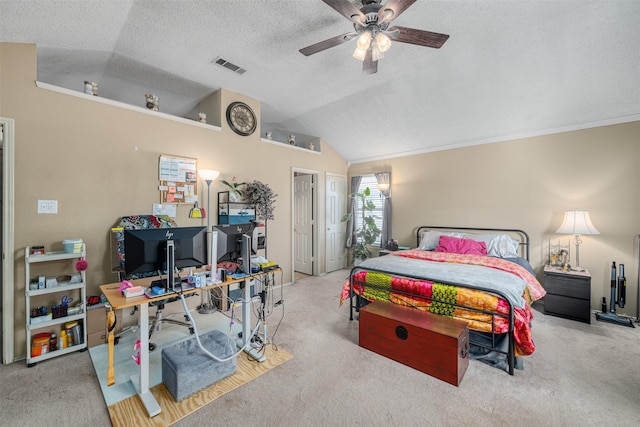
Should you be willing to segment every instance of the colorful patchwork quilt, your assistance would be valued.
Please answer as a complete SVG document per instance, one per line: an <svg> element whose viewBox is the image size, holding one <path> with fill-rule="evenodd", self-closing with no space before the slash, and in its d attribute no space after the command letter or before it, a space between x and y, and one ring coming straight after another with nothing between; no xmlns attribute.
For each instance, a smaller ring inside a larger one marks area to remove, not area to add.
<svg viewBox="0 0 640 427"><path fill-rule="evenodd" d="M354 293L369 301L380 300L412 307L425 311L466 321L471 329L482 332L506 333L509 329L509 305L514 306L514 333L516 356L533 354L535 347L531 333L531 323L533 316L530 303L545 296L545 291L534 276L523 267L513 262L498 258L478 255L465 255L417 250L396 251L392 255L370 260L360 265L364 268L371 268L377 270L385 270L384 265L402 266L402 271L371 271L363 270L355 273L353 287ZM503 294L509 294L504 289L504 280L507 276L512 281L509 285L511 293L517 292L520 296L519 301L503 298L491 293L491 286L486 285L492 281L503 281L495 287ZM432 269L435 273L416 273L412 271L410 275L417 277L435 277L447 283L441 283L436 280L422 280L399 276L412 269L414 264L420 264L420 268ZM350 297L350 283L348 278L343 288L340 300L340 305ZM395 259L389 257L402 257L426 261L424 263ZM457 287L454 283L462 277L462 283ZM472 282L476 280L480 283L477 290ZM508 316L492 316L491 312ZM441 279L445 274L449 275L446 280ZM445 263L450 265L439 265Z"/></svg>
<svg viewBox="0 0 640 427"><path fill-rule="evenodd" d="M118 263L120 268L124 271L124 230L139 229L147 229L168 228L177 227L177 224L174 219L166 215L136 215L134 216L127 216L123 217L114 230L116 250L118 257Z"/></svg>

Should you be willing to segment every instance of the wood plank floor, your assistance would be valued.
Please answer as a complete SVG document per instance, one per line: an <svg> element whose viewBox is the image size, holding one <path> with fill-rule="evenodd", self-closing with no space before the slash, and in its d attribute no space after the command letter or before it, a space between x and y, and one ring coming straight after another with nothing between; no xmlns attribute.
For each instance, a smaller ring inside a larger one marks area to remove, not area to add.
<svg viewBox="0 0 640 427"><path fill-rule="evenodd" d="M213 401L219 397L256 378L291 359L292 355L281 348L275 351L269 346L265 351L266 360L261 363L250 362L241 354L237 359L237 372L233 375L222 380L206 389L177 403L162 383L150 389L162 410L160 414L152 418L148 417L140 398L136 395L109 406L108 409L113 427L126 426L168 426Z"/></svg>

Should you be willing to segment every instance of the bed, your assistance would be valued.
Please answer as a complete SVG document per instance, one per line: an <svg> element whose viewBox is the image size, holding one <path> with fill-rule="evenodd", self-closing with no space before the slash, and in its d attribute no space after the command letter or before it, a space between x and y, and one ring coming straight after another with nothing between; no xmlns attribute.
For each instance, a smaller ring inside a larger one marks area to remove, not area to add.
<svg viewBox="0 0 640 427"><path fill-rule="evenodd" d="M368 302L380 300L412 307L423 311L463 320L469 324L472 357L505 370L514 376L514 368L523 369L522 357L534 353L535 347L531 333L532 310L531 304L545 295L545 291L537 280L529 262L529 237L525 231L515 229L469 228L430 226L419 226L416 232L417 248L392 252L385 256L367 259L352 269L340 295L340 305L349 300L351 321L354 317L353 313Z"/></svg>

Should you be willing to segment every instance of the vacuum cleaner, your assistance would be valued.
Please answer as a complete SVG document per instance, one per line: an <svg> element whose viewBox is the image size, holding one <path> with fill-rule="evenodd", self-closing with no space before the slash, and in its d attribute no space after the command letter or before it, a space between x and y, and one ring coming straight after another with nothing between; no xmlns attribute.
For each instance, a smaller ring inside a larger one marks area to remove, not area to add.
<svg viewBox="0 0 640 427"><path fill-rule="evenodd" d="M626 296L626 278L624 275L624 264L619 264L619 276L616 278L616 264L614 260L611 269L611 283L610 306L610 311L606 313L606 299L603 297L603 311L595 315L597 320L635 328L631 319L617 315L616 312L616 303L620 308L624 308Z"/></svg>

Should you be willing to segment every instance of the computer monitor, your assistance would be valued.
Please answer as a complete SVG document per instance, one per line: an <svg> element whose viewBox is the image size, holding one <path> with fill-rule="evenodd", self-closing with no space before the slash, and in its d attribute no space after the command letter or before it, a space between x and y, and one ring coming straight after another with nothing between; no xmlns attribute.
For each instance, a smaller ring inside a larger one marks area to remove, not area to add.
<svg viewBox="0 0 640 427"><path fill-rule="evenodd" d="M165 273L167 269L167 243L170 239L174 245L174 251L175 267L180 269L190 267L197 268L208 264L207 251L207 233L206 227L176 227L172 228L124 230L124 250L125 272L127 276L148 273Z"/></svg>
<svg viewBox="0 0 640 427"><path fill-rule="evenodd" d="M253 222L248 224L226 225L215 225L212 230L217 231L217 253L218 255L217 262L229 261L236 262L242 253L242 235L247 233L252 239L252 253L255 254L257 249L258 237L257 239L258 230L255 223Z"/></svg>

